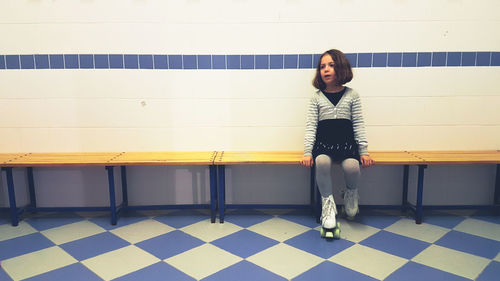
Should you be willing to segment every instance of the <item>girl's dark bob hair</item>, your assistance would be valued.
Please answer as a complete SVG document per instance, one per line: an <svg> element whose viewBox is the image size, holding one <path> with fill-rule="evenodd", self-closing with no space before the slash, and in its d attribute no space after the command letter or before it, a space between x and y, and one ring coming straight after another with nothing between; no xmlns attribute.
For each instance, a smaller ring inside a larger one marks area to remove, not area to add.
<svg viewBox="0 0 500 281"><path fill-rule="evenodd" d="M323 53L318 61L316 69L316 73L315 77L313 81L313 86L319 90L323 90L326 88L326 84L322 80L320 72L321 60L327 54L331 56L334 63L334 67L336 79L336 85L343 85L351 81L353 77L352 69L349 61L341 50L332 49Z"/></svg>

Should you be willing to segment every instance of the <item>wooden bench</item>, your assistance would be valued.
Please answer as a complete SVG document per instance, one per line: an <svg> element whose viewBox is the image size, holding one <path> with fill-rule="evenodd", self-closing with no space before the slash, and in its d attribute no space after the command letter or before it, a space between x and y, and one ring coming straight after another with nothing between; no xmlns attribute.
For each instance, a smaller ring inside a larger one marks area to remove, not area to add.
<svg viewBox="0 0 500 281"><path fill-rule="evenodd" d="M370 152L371 157L374 159L376 165L403 165L403 196L401 206L403 210L412 210L415 214L415 220L418 225L422 222L423 214L423 204L424 172L428 165L444 164L448 165L463 164L497 164L496 181L495 193L493 202L494 206L498 209L500 205L500 185L499 181L500 169L500 152L498 151L378 151ZM224 223L225 201L225 165L253 165L262 164L271 165L275 164L284 165L299 165L302 158L302 151L285 151L281 152L271 151L225 151L217 154L214 164L218 167L218 194L219 216L220 222ZM416 205L413 205L408 202L408 193L409 169L410 165L416 165L418 169L417 194ZM315 184L313 168L311 171L311 208L318 218L319 214L319 207L318 209L319 196Z"/></svg>
<svg viewBox="0 0 500 281"><path fill-rule="evenodd" d="M120 211L129 208L128 203L127 187L126 166L157 165L208 165L210 170L210 188L211 200L210 205L212 222L215 222L216 210L216 170L213 164L217 152L213 151L207 152L114 152L92 153L30 153L8 154L0 154L0 166L6 173L7 184L9 197L9 206L12 225L17 227L20 214L25 211L64 211L107 210L111 212L111 223L115 226ZM97 208L38 208L36 202L33 167L66 167L69 166L99 166L103 167L107 170L109 189L109 198L110 202L109 207ZM12 169L16 167L27 168L29 193L30 197L30 204L23 208L17 208L16 204L14 184ZM123 202L120 206L116 206L115 191L115 184L114 167L121 166L121 171ZM149 206L149 209L160 208L164 208L167 206Z"/></svg>

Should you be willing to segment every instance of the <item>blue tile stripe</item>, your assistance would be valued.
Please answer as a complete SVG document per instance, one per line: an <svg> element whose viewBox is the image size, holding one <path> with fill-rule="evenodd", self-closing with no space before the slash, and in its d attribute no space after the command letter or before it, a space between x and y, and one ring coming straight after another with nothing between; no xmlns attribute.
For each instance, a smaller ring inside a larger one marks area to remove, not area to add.
<svg viewBox="0 0 500 281"><path fill-rule="evenodd" d="M0 70L31 69L190 69L246 69L314 69L321 54L246 54L240 55L236 54L226 55L186 55L176 54L172 55L162 54L33 54L25 54L21 55L0 55ZM408 67L471 67L500 66L500 52L487 51L479 52L403 52L345 53L354 68Z"/></svg>

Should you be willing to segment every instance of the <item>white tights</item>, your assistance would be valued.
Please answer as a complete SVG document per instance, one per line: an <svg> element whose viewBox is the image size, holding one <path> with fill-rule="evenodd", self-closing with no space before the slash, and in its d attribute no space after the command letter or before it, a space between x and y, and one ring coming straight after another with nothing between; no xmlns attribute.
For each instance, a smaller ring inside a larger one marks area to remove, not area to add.
<svg viewBox="0 0 500 281"><path fill-rule="evenodd" d="M316 167L315 172L318 188L322 197L327 197L333 194L333 189L331 171L332 161L329 155L321 154L316 157L315 162ZM356 189L358 184L360 173L359 161L353 158L348 158L341 162L341 165L344 175L346 186L349 189Z"/></svg>

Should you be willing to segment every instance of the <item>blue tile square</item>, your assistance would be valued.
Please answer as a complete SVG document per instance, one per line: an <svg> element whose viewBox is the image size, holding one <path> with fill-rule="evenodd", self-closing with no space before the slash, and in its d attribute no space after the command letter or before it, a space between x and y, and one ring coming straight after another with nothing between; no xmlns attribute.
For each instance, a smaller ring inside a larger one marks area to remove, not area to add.
<svg viewBox="0 0 500 281"><path fill-rule="evenodd" d="M359 223L374 227L379 229L383 229L395 223L401 219L401 217L397 216L381 215L377 214L373 214L365 215L366 212L363 212L363 213L357 216L356 215L355 221ZM427 217L426 217L426 223L427 221Z"/></svg>
<svg viewBox="0 0 500 281"><path fill-rule="evenodd" d="M251 226L265 221L269 219L273 218L273 216L255 210L235 209L233 210L229 210L226 212L225 221L227 221L242 227L246 228Z"/></svg>
<svg viewBox="0 0 500 281"><path fill-rule="evenodd" d="M243 258L246 258L266 249L279 243L279 242L256 233L245 229L242 230L214 241L211 244Z"/></svg>
<svg viewBox="0 0 500 281"><path fill-rule="evenodd" d="M202 221L207 219L207 215L203 214L196 210L183 210L175 212L167 214L169 215L155 217L154 219L158 221L166 224L175 228L180 228Z"/></svg>
<svg viewBox="0 0 500 281"><path fill-rule="evenodd" d="M443 227L451 229L453 228L465 220L465 217L458 216L452 215L427 215L429 216L425 216L425 223L426 223Z"/></svg>
<svg viewBox="0 0 500 281"><path fill-rule="evenodd" d="M74 54L66 54L65 56L64 54L65 68L68 69L78 69L79 67L78 55Z"/></svg>
<svg viewBox="0 0 500 281"><path fill-rule="evenodd" d="M99 281L103 280L81 263L76 263L70 265L41 274L24 280L29 281L62 281L66 280L83 281Z"/></svg>
<svg viewBox="0 0 500 281"><path fill-rule="evenodd" d="M42 231L57 227L74 223L84 221L85 219L78 215L73 213L52 213L47 215L33 217L26 219L26 223L27 223L38 231Z"/></svg>
<svg viewBox="0 0 500 281"><path fill-rule="evenodd" d="M463 52L462 55L462 60L461 65L464 66L475 66L476 62L476 52Z"/></svg>
<svg viewBox="0 0 500 281"><path fill-rule="evenodd" d="M70 242L60 245L61 248L71 255L76 259L80 261L100 255L104 253L122 248L130 245L130 243L109 232L105 232L99 234L88 237L78 240Z"/></svg>
<svg viewBox="0 0 500 281"><path fill-rule="evenodd" d="M98 69L108 69L109 67L109 62L108 55L100 54L95 54L94 56L95 64L95 68Z"/></svg>
<svg viewBox="0 0 500 281"><path fill-rule="evenodd" d="M21 55L20 57L21 65L21 69L34 69L35 67L34 56L32 55Z"/></svg>
<svg viewBox="0 0 500 281"><path fill-rule="evenodd" d="M182 55L168 55L168 57L169 69L182 69Z"/></svg>
<svg viewBox="0 0 500 281"><path fill-rule="evenodd" d="M269 69L269 56L267 55L256 55L255 59L256 63L255 69Z"/></svg>
<svg viewBox="0 0 500 281"><path fill-rule="evenodd" d="M64 56L62 55L49 55L50 68L53 69L63 69L64 67Z"/></svg>
<svg viewBox="0 0 500 281"><path fill-rule="evenodd" d="M299 55L299 68L302 69L308 69L313 68L313 55L311 54L303 54Z"/></svg>
<svg viewBox="0 0 500 281"><path fill-rule="evenodd" d="M280 276L265 269L245 260L242 261L220 271L216 273L200 280L205 281L232 281L236 280L241 281L253 281L257 280L274 281L283 281L288 280Z"/></svg>
<svg viewBox="0 0 500 281"><path fill-rule="evenodd" d="M35 63L36 69L48 69L49 67L49 56L47 55L35 55ZM0 63L0 69L1 67L1 61Z"/></svg>
<svg viewBox="0 0 500 281"><path fill-rule="evenodd" d="M430 243L425 242L407 237L385 231L382 230L359 243L360 244L401 257L408 259L411 259L431 245Z"/></svg>
<svg viewBox="0 0 500 281"><path fill-rule="evenodd" d="M124 56L124 65L126 69L137 69L139 68L138 55L127 54L125 55Z"/></svg>
<svg viewBox="0 0 500 281"><path fill-rule="evenodd" d="M284 68L287 69L294 69L298 68L298 55L285 55L284 58Z"/></svg>
<svg viewBox="0 0 500 281"><path fill-rule="evenodd" d="M320 63L321 58L322 54L314 54L313 57L313 68L317 68L319 63ZM357 55L355 54L346 54L347 57L351 63L351 66L354 67L355 67L354 63L353 65L351 60L350 60L348 55Z"/></svg>
<svg viewBox="0 0 500 281"><path fill-rule="evenodd" d="M20 69L20 59L19 55L6 55L6 63L7 69Z"/></svg>
<svg viewBox="0 0 500 281"><path fill-rule="evenodd" d="M279 217L286 220L303 225L307 227L314 228L318 226L320 225L316 222L316 220L309 211L307 215L299 210L297 210L292 212L281 215Z"/></svg>
<svg viewBox="0 0 500 281"><path fill-rule="evenodd" d="M387 65L387 60L388 56L387 53L374 53L373 56L373 67L386 67Z"/></svg>
<svg viewBox="0 0 500 281"><path fill-rule="evenodd" d="M40 250L54 246L55 244L49 240L39 232L27 235L7 240L0 241L0 261Z"/></svg>
<svg viewBox="0 0 500 281"><path fill-rule="evenodd" d="M311 230L292 238L284 242L284 243L307 252L323 258L327 259L340 252L354 245L356 243L343 239L330 241L320 237L320 232L316 230Z"/></svg>
<svg viewBox="0 0 500 281"><path fill-rule="evenodd" d="M417 66L420 67L426 67L431 66L432 53L430 52L419 52L417 58L418 56Z"/></svg>
<svg viewBox="0 0 500 281"><path fill-rule="evenodd" d="M110 54L109 57L110 68L113 69L123 69L124 67L124 56L120 54Z"/></svg>
<svg viewBox="0 0 500 281"><path fill-rule="evenodd" d="M8 275L0 265L0 280L5 281L13 281L13 279L8 276Z"/></svg>
<svg viewBox="0 0 500 281"><path fill-rule="evenodd" d="M490 64L491 52L477 52L476 66L489 66Z"/></svg>
<svg viewBox="0 0 500 281"><path fill-rule="evenodd" d="M447 66L460 66L461 62L461 52L448 52L447 55Z"/></svg>
<svg viewBox="0 0 500 281"><path fill-rule="evenodd" d="M154 67L156 69L168 69L168 59L167 55L153 55Z"/></svg>
<svg viewBox="0 0 500 281"><path fill-rule="evenodd" d="M0 69L5 69L6 65L5 67L5 57L4 55L0 55Z"/></svg>
<svg viewBox="0 0 500 281"><path fill-rule="evenodd" d="M153 56L151 55L139 55L139 68L142 69L153 69Z"/></svg>
<svg viewBox="0 0 500 281"><path fill-rule="evenodd" d="M500 274L500 262L494 261L492 261L482 272L475 281L487 281L496 280L499 278Z"/></svg>
<svg viewBox="0 0 500 281"><path fill-rule="evenodd" d="M230 69L241 69L240 60L240 55L228 55L227 58L227 68Z"/></svg>
<svg viewBox="0 0 500 281"><path fill-rule="evenodd" d="M211 55L198 55L198 69L210 69L212 68L212 64L211 62L212 60Z"/></svg>
<svg viewBox="0 0 500 281"><path fill-rule="evenodd" d="M492 259L496 257L500 251L500 242L493 240L488 239L452 230L440 239L434 243L438 245L449 248L479 256L487 258Z"/></svg>
<svg viewBox="0 0 500 281"><path fill-rule="evenodd" d="M116 225L112 225L110 222L110 217L108 216L96 217L88 220L107 230L111 230L114 229L135 223L148 219L148 218L143 215L139 215L135 216L131 215L124 215L122 214L118 220Z"/></svg>
<svg viewBox="0 0 500 281"><path fill-rule="evenodd" d="M80 68L83 69L93 69L94 67L94 62L93 55L88 55L89 54L85 55L79 55L80 63Z"/></svg>
<svg viewBox="0 0 500 281"><path fill-rule="evenodd" d="M500 52L492 52L491 57L491 66L500 66Z"/></svg>
<svg viewBox="0 0 500 281"><path fill-rule="evenodd" d="M197 66L196 55L183 55L183 69L197 69Z"/></svg>
<svg viewBox="0 0 500 281"><path fill-rule="evenodd" d="M226 56L224 55L212 55L212 63L213 69L226 69Z"/></svg>
<svg viewBox="0 0 500 281"><path fill-rule="evenodd" d="M283 64L284 56L282 55L270 55L270 69L283 69L284 65Z"/></svg>
<svg viewBox="0 0 500 281"><path fill-rule="evenodd" d="M254 69L255 67L255 56L253 55L242 55L241 58L241 69Z"/></svg>
<svg viewBox="0 0 500 281"><path fill-rule="evenodd" d="M388 53L388 66L391 67L401 67L402 65L402 53Z"/></svg>
<svg viewBox="0 0 500 281"><path fill-rule="evenodd" d="M406 264L387 277L384 281L402 281L400 280L409 281L436 280L443 281L462 281L471 280L453 274L436 269L429 267L411 261Z"/></svg>
<svg viewBox="0 0 500 281"><path fill-rule="evenodd" d="M371 67L372 65L372 53L359 53L358 56L358 63L357 67Z"/></svg>
<svg viewBox="0 0 500 281"><path fill-rule="evenodd" d="M446 66L446 62L447 54L446 52L434 52L432 56L432 66Z"/></svg>
<svg viewBox="0 0 500 281"><path fill-rule="evenodd" d="M303 281L320 280L324 280L363 281L373 281L378 280L371 277L358 272L347 268L329 261L325 261L294 278L293 281ZM400 280L406 280L405 278Z"/></svg>
<svg viewBox="0 0 500 281"><path fill-rule="evenodd" d="M417 53L403 53L403 59L402 66L405 67L416 67L417 63Z"/></svg>
<svg viewBox="0 0 500 281"><path fill-rule="evenodd" d="M136 246L152 254L161 259L165 259L176 255L192 249L205 244L205 242L178 230L176 230L166 234L158 236L154 238L146 240L136 244Z"/></svg>
<svg viewBox="0 0 500 281"><path fill-rule="evenodd" d="M139 280L156 281L193 281L197 280L193 278L170 265L162 261L161 261L152 265L115 279L112 281L135 281Z"/></svg>

